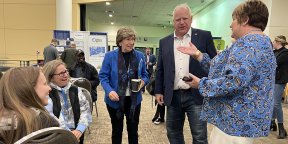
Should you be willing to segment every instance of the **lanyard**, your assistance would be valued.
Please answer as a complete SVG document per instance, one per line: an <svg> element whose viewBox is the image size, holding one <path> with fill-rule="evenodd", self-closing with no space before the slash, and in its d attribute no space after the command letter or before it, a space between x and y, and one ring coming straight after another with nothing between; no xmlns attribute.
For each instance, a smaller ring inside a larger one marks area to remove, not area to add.
<svg viewBox="0 0 288 144"><path fill-rule="evenodd" d="M68 104L67 95L65 94L65 90L63 89L61 89L61 93L64 101L64 106L66 109L67 111L68 109Z"/></svg>

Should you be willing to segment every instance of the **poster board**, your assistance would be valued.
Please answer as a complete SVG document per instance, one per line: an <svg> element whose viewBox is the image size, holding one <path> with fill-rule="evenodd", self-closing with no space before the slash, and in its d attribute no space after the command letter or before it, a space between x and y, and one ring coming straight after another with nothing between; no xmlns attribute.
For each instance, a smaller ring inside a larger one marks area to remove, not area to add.
<svg viewBox="0 0 288 144"><path fill-rule="evenodd" d="M54 38L55 38L61 41L61 45L58 46L58 49L59 53L63 52L65 48L67 48L68 47L66 43L67 42L69 38L73 38L76 45L76 49L80 49L84 51L85 55L85 61L93 65L96 69L100 69L106 52L107 52L108 46L107 33L96 32L82 31L70 31L54 30Z"/></svg>
<svg viewBox="0 0 288 144"><path fill-rule="evenodd" d="M96 69L100 69L103 61L104 59L105 53L106 53L108 48L106 47L108 46L107 43L108 43L107 38L107 34L99 33L95 33L94 31L93 35L89 35L88 39L89 61Z"/></svg>

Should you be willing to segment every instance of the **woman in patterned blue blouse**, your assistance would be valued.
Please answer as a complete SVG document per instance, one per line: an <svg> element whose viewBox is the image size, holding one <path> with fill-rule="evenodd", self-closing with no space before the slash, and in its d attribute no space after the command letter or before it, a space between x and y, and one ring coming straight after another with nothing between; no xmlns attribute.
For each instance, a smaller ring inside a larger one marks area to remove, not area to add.
<svg viewBox="0 0 288 144"><path fill-rule="evenodd" d="M201 53L191 42L189 47L179 47L178 50L193 57L199 61L203 69L209 71L209 76L201 79L191 74L188 75L192 78L192 82L187 82L191 87L199 89L199 93L204 97L204 101L200 119L207 121L215 126L211 133L209 144L229 143L238 144L253 144L254 138L268 136L270 129L270 125L273 109L273 94L275 79L276 60L273 52L270 38L263 33L267 24L269 13L265 4L259 0L249 0L236 7L232 15L233 20L230 26L232 33L231 37L237 40L231 47L226 49L211 60L206 53Z"/></svg>

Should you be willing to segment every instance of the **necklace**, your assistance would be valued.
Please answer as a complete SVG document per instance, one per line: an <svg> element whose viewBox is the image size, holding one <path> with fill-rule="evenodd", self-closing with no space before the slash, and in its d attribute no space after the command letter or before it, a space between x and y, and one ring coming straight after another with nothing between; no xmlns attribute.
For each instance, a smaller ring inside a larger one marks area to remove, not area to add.
<svg viewBox="0 0 288 144"><path fill-rule="evenodd" d="M253 32L262 32L262 30L260 29L253 29L249 31L245 34L245 36L251 34Z"/></svg>
<svg viewBox="0 0 288 144"><path fill-rule="evenodd" d="M262 30L260 29L253 29L251 30L246 34L248 34L254 32L262 32Z"/></svg>

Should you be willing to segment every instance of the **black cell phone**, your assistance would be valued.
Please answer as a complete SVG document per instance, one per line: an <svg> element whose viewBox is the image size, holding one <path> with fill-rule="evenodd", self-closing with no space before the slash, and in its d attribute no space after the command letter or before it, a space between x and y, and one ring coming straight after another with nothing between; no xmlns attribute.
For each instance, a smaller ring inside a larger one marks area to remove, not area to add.
<svg viewBox="0 0 288 144"><path fill-rule="evenodd" d="M186 82L191 82L192 80L192 78L190 77L185 76L181 79Z"/></svg>

